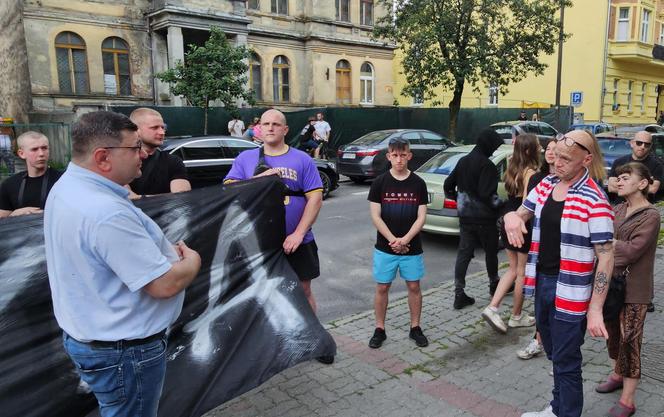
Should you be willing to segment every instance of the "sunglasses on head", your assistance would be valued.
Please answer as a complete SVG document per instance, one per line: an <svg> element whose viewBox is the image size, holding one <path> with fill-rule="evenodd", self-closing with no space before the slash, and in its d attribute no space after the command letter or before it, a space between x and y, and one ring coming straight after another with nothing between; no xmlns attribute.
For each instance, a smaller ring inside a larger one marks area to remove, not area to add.
<svg viewBox="0 0 664 417"><path fill-rule="evenodd" d="M642 146L646 148L650 148L652 145L652 143L651 142L647 142L636 140L634 141L636 145L637 146L641 147Z"/></svg>
<svg viewBox="0 0 664 417"><path fill-rule="evenodd" d="M575 145L579 146L581 148L590 154L592 154L592 153L587 147L571 138L564 135L557 139L557 143L564 143L566 146L571 147Z"/></svg>

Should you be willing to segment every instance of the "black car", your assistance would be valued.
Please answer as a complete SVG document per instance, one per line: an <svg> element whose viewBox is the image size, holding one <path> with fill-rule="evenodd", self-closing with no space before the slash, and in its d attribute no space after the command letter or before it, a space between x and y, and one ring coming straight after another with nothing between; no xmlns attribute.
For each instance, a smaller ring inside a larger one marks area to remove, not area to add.
<svg viewBox="0 0 664 417"><path fill-rule="evenodd" d="M397 137L407 140L413 156L408 165L409 170L415 170L432 157L450 146L454 146L452 142L438 134L427 130L417 129L391 129L371 132L342 147L338 151L338 173L348 176L352 181L359 183L367 179L374 178L388 170L390 166L386 156L389 141Z"/></svg>
<svg viewBox="0 0 664 417"><path fill-rule="evenodd" d="M260 147L256 144L239 138L227 136L176 138L166 139L160 150L176 155L182 159L186 167L188 176L193 188L199 188L212 185L219 185L231 169L234 159L243 151ZM335 163L323 160L314 159L317 168L323 183L323 197L326 198L330 192L338 187L339 176L337 172Z"/></svg>

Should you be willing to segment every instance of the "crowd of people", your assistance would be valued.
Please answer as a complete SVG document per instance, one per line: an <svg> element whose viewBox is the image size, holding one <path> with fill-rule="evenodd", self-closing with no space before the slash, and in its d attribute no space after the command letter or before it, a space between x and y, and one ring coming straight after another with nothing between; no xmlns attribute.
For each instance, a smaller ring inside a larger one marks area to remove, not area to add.
<svg viewBox="0 0 664 417"><path fill-rule="evenodd" d="M526 360L545 352L552 364L553 386L551 403L542 411L524 413L523 417L579 417L583 410L582 347L586 333L606 339L613 370L595 389L601 394L623 389L620 399L608 412L611 417L630 416L636 412L635 393L641 374L640 354L646 314L652 310L655 250L660 227L660 213L651 203L664 179L663 165L651 154L652 136L639 131L630 142L632 154L616 160L608 176L608 196L602 188L606 175L598 142L591 132L577 130L543 142L531 134L517 135L504 177L507 198L504 202L498 195L499 172L490 157L503 142L491 128L480 131L474 149L457 164L444 183L445 197L457 200L460 235L454 274L455 295L452 307L460 311L476 301L465 292L467 267L477 247L484 248L490 301L480 316L501 335L513 328L535 326L533 340L516 354ZM184 242L169 243L160 228L130 201L159 194L183 192L191 189L182 160L159 150L166 131L162 116L155 110L140 107L129 116L103 111L84 114L72 129L72 160L64 172L48 168L49 142L43 134L28 131L17 138L18 156L26 161L26 171L13 175L0 185L0 217L44 213L45 249L55 317L63 332L63 345L81 377L95 393L103 416L156 416L166 369L167 328L180 316L185 290L200 271L201 257ZM407 140L391 139L387 154L391 169L374 180L368 195L370 216L377 231L373 259L375 329L369 340L369 348L379 349L387 339L385 326L390 286L398 275L406 282L410 312L410 337L419 348L429 343L421 327L422 296L420 282L425 273L420 233L425 220L428 193L426 183L407 168L412 156ZM271 108L245 128L236 116L228 123L231 134L259 140L263 146L239 154L223 183L274 175L283 180L286 229L282 248L315 314L317 306L310 282L321 274L318 250L312 229L322 205L322 183L310 154L289 146L285 140L289 128L284 114ZM329 141L331 129L320 112L300 132L306 150L318 150L321 142ZM618 314L606 316L602 309L614 276L624 278L626 285ZM499 237L503 242L510 265L500 278L498 274ZM510 291L514 292L512 311L506 324L500 313L500 305ZM533 316L523 310L524 295L535 297ZM332 365L334 356L323 356L318 361Z"/></svg>

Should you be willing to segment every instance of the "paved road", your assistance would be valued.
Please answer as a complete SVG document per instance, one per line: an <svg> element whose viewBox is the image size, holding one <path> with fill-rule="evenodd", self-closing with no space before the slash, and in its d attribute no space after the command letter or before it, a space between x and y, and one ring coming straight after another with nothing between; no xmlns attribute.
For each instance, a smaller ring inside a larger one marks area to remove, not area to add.
<svg viewBox="0 0 664 417"><path fill-rule="evenodd" d="M376 231L370 219L367 197L370 184L356 184L346 181L326 199L313 230L318 244L321 264L321 276L313 282L314 293L318 302L318 316L323 323L372 308L375 285L371 276L372 253L376 237ZM424 289L432 288L444 282L453 280L454 267L458 238L446 236L423 234L423 244L426 272L426 278L421 282ZM469 268L469 274L484 270L484 253L477 249L476 256ZM406 288L402 280L396 280L390 294L394 299L406 295ZM500 261L506 259L502 251L499 256Z"/></svg>

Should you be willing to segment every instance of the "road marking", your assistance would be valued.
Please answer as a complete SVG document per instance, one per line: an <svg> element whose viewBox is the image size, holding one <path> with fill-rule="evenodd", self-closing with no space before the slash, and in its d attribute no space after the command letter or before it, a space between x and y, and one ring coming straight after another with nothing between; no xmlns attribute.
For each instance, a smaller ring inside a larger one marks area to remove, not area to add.
<svg viewBox="0 0 664 417"><path fill-rule="evenodd" d="M369 191L367 190L365 191L363 191L351 193L353 195L361 195L368 194Z"/></svg>

